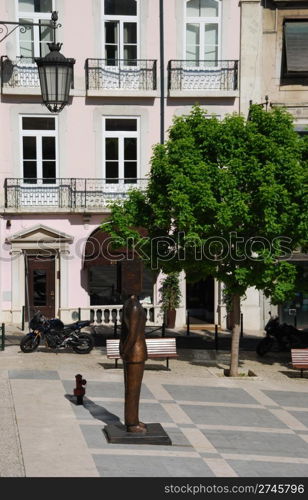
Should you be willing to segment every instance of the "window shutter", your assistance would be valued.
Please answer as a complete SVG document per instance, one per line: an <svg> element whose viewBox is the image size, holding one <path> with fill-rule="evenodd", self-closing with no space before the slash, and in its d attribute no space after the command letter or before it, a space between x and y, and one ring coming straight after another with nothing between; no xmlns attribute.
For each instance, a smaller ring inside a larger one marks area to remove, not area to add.
<svg viewBox="0 0 308 500"><path fill-rule="evenodd" d="M286 22L284 26L285 41L286 55L286 64L287 72L308 72L308 21L303 22Z"/></svg>

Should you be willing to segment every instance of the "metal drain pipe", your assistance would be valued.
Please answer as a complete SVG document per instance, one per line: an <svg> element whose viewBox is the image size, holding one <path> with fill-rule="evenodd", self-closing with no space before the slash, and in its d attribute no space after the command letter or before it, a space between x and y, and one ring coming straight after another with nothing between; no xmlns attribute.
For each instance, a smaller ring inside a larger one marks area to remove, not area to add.
<svg viewBox="0 0 308 500"><path fill-rule="evenodd" d="M160 0L159 8L160 24L160 143L163 144L164 142L165 120L165 76L164 69L165 71L164 52L164 1Z"/></svg>

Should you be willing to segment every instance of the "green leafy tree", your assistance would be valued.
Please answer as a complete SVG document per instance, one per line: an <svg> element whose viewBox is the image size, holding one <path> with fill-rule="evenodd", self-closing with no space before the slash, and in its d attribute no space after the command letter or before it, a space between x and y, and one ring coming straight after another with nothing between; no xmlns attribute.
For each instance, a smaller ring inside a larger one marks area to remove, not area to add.
<svg viewBox="0 0 308 500"><path fill-rule="evenodd" d="M308 151L307 142L299 137L294 130L291 116L282 109L275 108L267 112L257 105L252 105L249 120L236 114L226 116L221 122L215 117L208 118L200 107L194 107L190 114L174 118L167 143L154 147L148 186L145 192L133 190L125 203L113 205L109 231L119 246L133 241L137 251L152 268L167 273L185 270L188 281L199 280L210 275L224 283L225 298L233 317L230 375L235 377L238 373L240 326L240 301L248 288L253 286L260 290L275 303L280 303L290 297L294 291L296 276L295 266L284 257L299 246L307 248L308 209L307 190L307 165ZM147 228L148 240L141 237L137 227Z"/></svg>

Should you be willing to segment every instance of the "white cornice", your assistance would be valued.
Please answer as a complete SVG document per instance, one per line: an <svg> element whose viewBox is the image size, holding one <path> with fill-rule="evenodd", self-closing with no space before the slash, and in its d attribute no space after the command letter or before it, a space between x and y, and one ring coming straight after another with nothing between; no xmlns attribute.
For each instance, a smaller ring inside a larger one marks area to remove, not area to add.
<svg viewBox="0 0 308 500"><path fill-rule="evenodd" d="M32 236L36 233L40 233L42 236L42 233L46 234L47 240L45 240L50 242L53 241L69 243L73 243L73 237L65 233L58 231L54 230L54 229L44 225L39 224L18 232L6 239L7 243L14 243L22 241L25 242L27 241L28 237Z"/></svg>

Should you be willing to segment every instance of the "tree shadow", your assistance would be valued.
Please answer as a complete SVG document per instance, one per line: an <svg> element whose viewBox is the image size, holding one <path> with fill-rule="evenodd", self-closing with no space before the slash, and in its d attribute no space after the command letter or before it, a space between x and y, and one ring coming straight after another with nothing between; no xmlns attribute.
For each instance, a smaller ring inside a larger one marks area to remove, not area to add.
<svg viewBox="0 0 308 500"><path fill-rule="evenodd" d="M301 377L300 371L292 371L290 368L290 371L280 371L278 372L286 376L291 379L306 379L306 381L308 377L308 373L305 377L305 372L303 373L303 377Z"/></svg>
<svg viewBox="0 0 308 500"><path fill-rule="evenodd" d="M122 423L121 422L120 418L116 415L110 412L105 408L97 404L90 399L84 395L83 402L83 407L96 419L101 421L106 424ZM77 406L77 402L75 396L69 394L65 394L65 398L73 404Z"/></svg>
<svg viewBox="0 0 308 500"><path fill-rule="evenodd" d="M123 366L121 361L119 360L117 368L114 363L105 363L101 362L97 364L101 366L106 370L113 369L120 373L123 369ZM146 362L145 367L145 371L170 371L167 367L161 364L148 364L148 362Z"/></svg>
<svg viewBox="0 0 308 500"><path fill-rule="evenodd" d="M195 366L201 366L207 368L225 369L230 363L230 351L228 350L198 349L180 349L179 354L178 361L188 363ZM249 368L249 361L260 366L268 366L279 365L282 369L286 369L285 371L281 371L281 373L286 374L291 367L291 354L289 351L273 352L269 352L263 357L258 356L257 352L240 350L239 355L239 362L238 364L239 368ZM252 371L257 371L257 367L253 366ZM280 369L277 366L277 371Z"/></svg>
<svg viewBox="0 0 308 500"><path fill-rule="evenodd" d="M250 352L240 351L240 357L247 361L251 360L259 363L262 365L270 365L279 364L284 367L288 367L288 366L291 361L291 351L283 351L269 352L264 356L260 356L256 353Z"/></svg>

